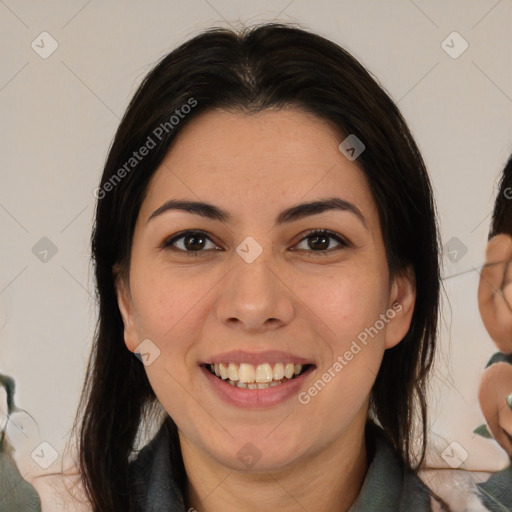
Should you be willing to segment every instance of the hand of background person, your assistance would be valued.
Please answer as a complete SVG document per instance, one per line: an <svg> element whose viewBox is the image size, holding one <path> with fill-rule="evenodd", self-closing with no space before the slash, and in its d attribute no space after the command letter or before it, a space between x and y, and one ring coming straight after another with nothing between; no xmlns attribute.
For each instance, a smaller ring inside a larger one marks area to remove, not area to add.
<svg viewBox="0 0 512 512"><path fill-rule="evenodd" d="M486 254L486 262L482 270L478 292L478 302L482 320L489 334L500 351L506 354L512 354L512 238L504 233L492 238L489 242Z"/></svg>

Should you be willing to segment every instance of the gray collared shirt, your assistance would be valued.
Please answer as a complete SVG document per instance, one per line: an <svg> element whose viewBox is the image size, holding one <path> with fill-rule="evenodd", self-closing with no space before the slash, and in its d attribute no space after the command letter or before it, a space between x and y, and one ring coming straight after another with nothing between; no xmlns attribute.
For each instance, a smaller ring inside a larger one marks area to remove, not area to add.
<svg viewBox="0 0 512 512"><path fill-rule="evenodd" d="M367 424L366 434L373 447L373 456L360 493L349 512L430 512L432 494L422 481L410 469L404 469L389 439L383 430L370 420ZM141 512L188 512L184 499L183 492L174 474L170 446L170 436L168 426L164 423L152 441L140 451L136 460L131 463L131 485L137 504L137 510Z"/></svg>

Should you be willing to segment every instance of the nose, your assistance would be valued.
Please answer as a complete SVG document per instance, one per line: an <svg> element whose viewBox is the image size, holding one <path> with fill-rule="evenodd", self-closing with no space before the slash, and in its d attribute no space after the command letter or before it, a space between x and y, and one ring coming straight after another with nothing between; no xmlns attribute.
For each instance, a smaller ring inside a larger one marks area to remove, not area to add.
<svg viewBox="0 0 512 512"><path fill-rule="evenodd" d="M294 313L294 304L292 288L292 283L288 282L280 267L272 259L272 252L268 247L250 264L237 254L234 254L232 267L220 284L217 311L218 320L230 327L234 327L249 332L262 332L279 328L287 324L292 320Z"/></svg>

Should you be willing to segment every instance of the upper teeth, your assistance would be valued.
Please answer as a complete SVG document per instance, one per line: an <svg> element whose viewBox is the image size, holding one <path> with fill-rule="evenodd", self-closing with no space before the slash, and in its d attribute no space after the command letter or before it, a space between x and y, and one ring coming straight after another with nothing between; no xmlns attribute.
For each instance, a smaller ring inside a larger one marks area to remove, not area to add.
<svg viewBox="0 0 512 512"><path fill-rule="evenodd" d="M280 380L285 377L289 379L298 374L302 371L303 365L290 363L276 363L273 367L268 363L254 365L245 363L237 364L232 362L227 364L219 363L210 365L211 370L218 376L225 380L238 381L245 383L251 383L255 382L262 383L268 383L274 380Z"/></svg>

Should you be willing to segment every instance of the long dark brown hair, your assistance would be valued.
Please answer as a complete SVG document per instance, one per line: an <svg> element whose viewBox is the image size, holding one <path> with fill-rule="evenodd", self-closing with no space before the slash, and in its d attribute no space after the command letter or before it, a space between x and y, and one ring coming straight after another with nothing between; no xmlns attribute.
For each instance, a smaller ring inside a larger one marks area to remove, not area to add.
<svg viewBox="0 0 512 512"><path fill-rule="evenodd" d="M386 350L370 399L371 412L385 430L405 463L412 465L413 440L419 435L414 428L415 411L419 412L422 446L421 463L425 455L427 421L426 400L426 381L434 357L439 299L438 233L431 186L421 154L398 108L378 83L360 63L340 46L320 36L293 26L270 23L240 30L210 29L192 38L164 57L145 78L132 99L120 124L109 152L99 187L94 229L91 240L99 309L99 318L75 427L78 431L81 473L85 488L96 511L133 511L128 483L129 461L145 415L156 399L141 362L124 346L123 324L116 298L114 268L127 272L135 223L150 179L160 165L177 133L194 117L213 108L255 112L292 106L313 114L335 127L343 138L352 133L364 143L366 149L357 160L377 204L389 268L392 276L412 266L415 277L417 296L410 329L404 339L392 349ZM157 144L139 161L130 160L151 136ZM178 437L173 435L174 448L179 452ZM172 431L176 434L176 425L169 419Z"/></svg>

